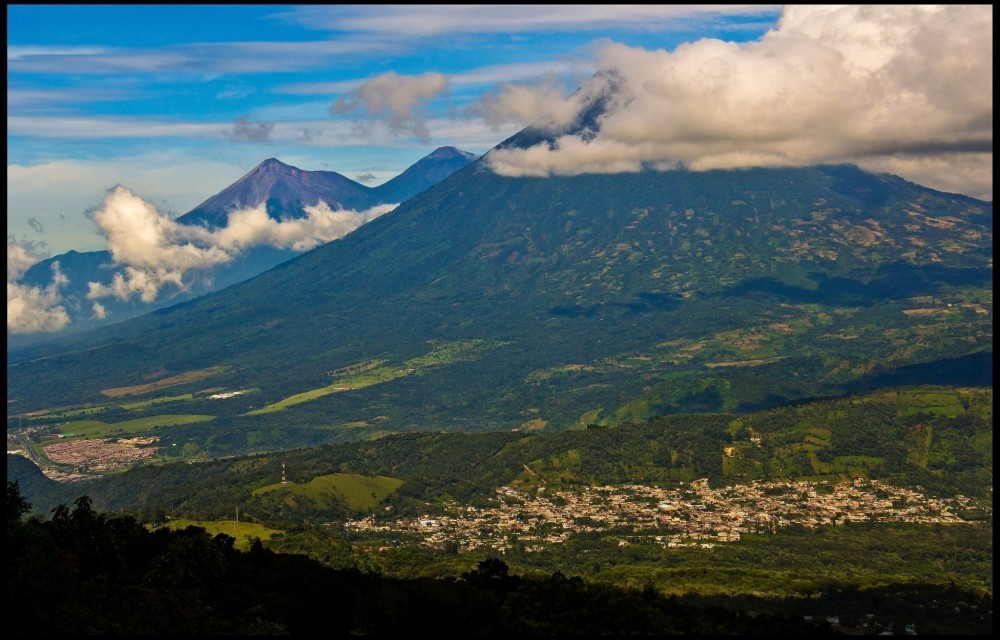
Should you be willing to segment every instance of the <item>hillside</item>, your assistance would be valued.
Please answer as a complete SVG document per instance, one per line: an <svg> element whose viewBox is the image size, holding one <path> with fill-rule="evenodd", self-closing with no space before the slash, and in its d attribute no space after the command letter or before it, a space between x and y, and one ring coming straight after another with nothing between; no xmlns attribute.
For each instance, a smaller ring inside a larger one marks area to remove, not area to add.
<svg viewBox="0 0 1000 640"><path fill-rule="evenodd" d="M480 160L349 235L229 289L75 339L8 355L8 413L18 414L86 403L108 406L107 391L210 367L220 372L209 380L171 387L169 393L195 393L191 401L171 404L174 411L218 416L197 446L216 453L291 447L414 430L468 431L578 428L685 412L749 410L894 384L992 385L992 204L933 191L891 176L869 174L848 166L696 172L677 171L547 178L502 178ZM208 388L255 390L220 403L199 399L198 392Z"/></svg>

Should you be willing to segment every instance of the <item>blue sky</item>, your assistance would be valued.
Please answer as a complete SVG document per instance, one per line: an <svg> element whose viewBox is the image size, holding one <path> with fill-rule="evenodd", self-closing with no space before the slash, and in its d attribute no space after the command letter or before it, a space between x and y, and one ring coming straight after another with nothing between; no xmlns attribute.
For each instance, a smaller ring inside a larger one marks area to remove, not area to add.
<svg viewBox="0 0 1000 640"><path fill-rule="evenodd" d="M213 234L172 221L228 186L270 156L302 169L335 171L372 187L388 180L441 145L481 154L529 124L553 135L554 145L491 151L486 164L498 174L514 177L632 172L645 168L695 170L849 163L945 191L992 201L992 5L7 5L8 332L57 331L69 322L61 292L68 280L56 267L49 287L30 287L20 282L26 269L39 259L67 252L109 249L121 276L116 289L89 288L95 317L103 317L101 298L153 298L163 285L187 287L194 272L231 259L254 244L307 248L332 240L392 208L350 213L316 203L307 221L274 221L254 209L231 213L228 227ZM597 95L607 99L596 130L583 135L568 126Z"/></svg>
<svg viewBox="0 0 1000 640"><path fill-rule="evenodd" d="M650 49L672 49L681 43L708 36L737 41L757 38L776 23L778 6L713 9L668 6L490 7L358 5L354 6L232 5L8 5L8 234L50 253L104 248L104 240L83 212L100 204L106 190L120 183L166 212L178 216L224 188L269 156L308 170L333 170L372 186L389 179L437 147L450 145L481 154L525 124L515 121L486 123L467 108L502 83L533 83L550 74L567 93L597 69L593 49L607 40ZM415 118L392 130L389 113L372 113L363 107L331 114L331 105L367 80L390 72L400 76L445 75L448 89L412 104Z"/></svg>

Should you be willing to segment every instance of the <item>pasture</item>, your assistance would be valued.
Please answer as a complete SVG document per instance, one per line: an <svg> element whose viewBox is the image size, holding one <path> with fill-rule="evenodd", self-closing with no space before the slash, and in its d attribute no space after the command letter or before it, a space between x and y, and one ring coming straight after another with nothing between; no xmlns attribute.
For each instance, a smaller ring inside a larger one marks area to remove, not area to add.
<svg viewBox="0 0 1000 640"><path fill-rule="evenodd" d="M166 427L214 420L215 416L198 414L160 414L120 422L110 423L93 420L81 420L64 423L58 426L60 433L69 438L104 438L129 436L148 432L159 427Z"/></svg>
<svg viewBox="0 0 1000 640"><path fill-rule="evenodd" d="M277 483L258 488L252 493L256 496L274 492L284 493L311 498L319 507L333 502L343 502L355 511L364 511L372 509L393 493L403 484L403 480L382 476L367 476L356 474L338 473L318 476L306 483Z"/></svg>

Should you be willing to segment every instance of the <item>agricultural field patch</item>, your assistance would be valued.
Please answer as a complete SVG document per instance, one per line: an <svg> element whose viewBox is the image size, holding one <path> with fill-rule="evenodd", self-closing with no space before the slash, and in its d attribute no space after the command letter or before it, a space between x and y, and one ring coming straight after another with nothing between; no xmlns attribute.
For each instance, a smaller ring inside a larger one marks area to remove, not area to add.
<svg viewBox="0 0 1000 640"><path fill-rule="evenodd" d="M834 473L835 469L833 464L820 461L816 453L810 450L807 455L815 474L822 475Z"/></svg>
<svg viewBox="0 0 1000 640"><path fill-rule="evenodd" d="M146 394L161 389L190 383L209 378L229 371L230 367L220 366L193 371L185 372L177 375L171 376L149 383L138 385L101 390L102 394L108 397L115 398Z"/></svg>
<svg viewBox="0 0 1000 640"><path fill-rule="evenodd" d="M867 477L867 473L871 470L883 465L885 459L881 457L856 455L854 456L837 456L833 461L834 470L839 473L846 473L852 477Z"/></svg>
<svg viewBox="0 0 1000 640"><path fill-rule="evenodd" d="M902 415L912 415L920 413L928 413L938 415L942 415L953 418L963 414L965 410L960 395L956 393L915 390L905 390L900 392L898 400Z"/></svg>
<svg viewBox="0 0 1000 640"><path fill-rule="evenodd" d="M451 342L439 345L426 354L397 365L390 365L384 360L371 360L330 372L338 379L329 385L290 396L261 408L247 412L247 416L261 415L283 410L295 405L311 401L331 394L351 391L391 381L403 377L422 374L432 367L448 365L463 361L477 359L482 353L504 345L504 343L479 340Z"/></svg>
<svg viewBox="0 0 1000 640"><path fill-rule="evenodd" d="M192 393L172 396L148 399L136 402L123 403L117 406L123 409L133 411L143 410L152 406L166 403L187 401L193 399L196 395Z"/></svg>
<svg viewBox="0 0 1000 640"><path fill-rule="evenodd" d="M164 427L203 422L213 420L216 416L199 414L164 414L139 418L120 422L108 423L92 420L86 420L67 422L58 426L60 437L69 438L96 438L117 437L144 433L159 427Z"/></svg>

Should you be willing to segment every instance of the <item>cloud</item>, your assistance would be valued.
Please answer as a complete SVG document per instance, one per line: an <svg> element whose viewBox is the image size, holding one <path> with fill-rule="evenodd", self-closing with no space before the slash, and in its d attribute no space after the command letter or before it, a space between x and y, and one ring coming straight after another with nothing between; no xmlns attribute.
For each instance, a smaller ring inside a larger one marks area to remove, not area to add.
<svg viewBox="0 0 1000 640"><path fill-rule="evenodd" d="M48 116L21 116L8 116L7 123L9 135L28 136L47 138L72 139L184 137L202 139L217 139L226 137L223 131L220 135L219 123L174 122L162 120L124 117Z"/></svg>
<svg viewBox="0 0 1000 640"><path fill-rule="evenodd" d="M9 237L7 247L7 330L15 334L59 331L69 325L70 319L66 310L60 303L59 289L68 282L59 270L58 262L52 262L53 278L51 284L45 287L36 287L20 284L19 281L26 271L40 259L29 244L13 242Z"/></svg>
<svg viewBox="0 0 1000 640"><path fill-rule="evenodd" d="M442 36L446 34L491 33L498 34L595 30L605 30L611 28L649 30L668 28L682 19L689 21L701 15L709 19L721 15L758 15L775 13L781 5L585 5L574 5L571 10L559 5L388 5L369 8L362 6L302 6L273 17L314 29L327 29L338 32L349 31L390 34L395 37Z"/></svg>
<svg viewBox="0 0 1000 640"><path fill-rule="evenodd" d="M503 82L525 81L554 74L577 76L580 80L596 71L591 60L546 60L544 61L498 64L479 67L466 71L454 73L448 77L449 87L490 85ZM362 84L363 80L344 80L332 82L307 82L283 84L272 88L273 93L292 95L325 95L345 93L352 91Z"/></svg>
<svg viewBox="0 0 1000 640"><path fill-rule="evenodd" d="M7 282L18 281L31 266L43 259L37 252L38 248L36 244L27 242L19 242L8 236L7 245Z"/></svg>
<svg viewBox="0 0 1000 640"><path fill-rule="evenodd" d="M483 94L478 101L467 106L464 112L467 117L480 117L491 127L497 128L510 124L521 126L531 125L550 132L558 133L574 121L584 105L581 97L576 94L566 97L565 87L559 83L555 76L550 74L534 85L503 83L497 90Z"/></svg>
<svg viewBox="0 0 1000 640"><path fill-rule="evenodd" d="M786 8L777 26L758 41L742 44L705 39L680 46L673 52L651 51L610 43L598 51L599 67L619 79L618 86L603 96L599 86L585 85L583 92L606 101L588 136L572 132L529 149L497 149L488 155L495 172L511 176L637 171L645 167L668 168L682 166L695 170L760 166L799 166L822 163L850 162L866 167L910 168L924 180L932 173L931 167L948 170L938 181L992 199L992 180L984 192L984 161L992 166L992 6L855 5L841 6L812 5ZM957 168L968 180L934 159L946 154L963 160ZM514 113L513 107L498 99L496 113ZM548 117L561 121L564 101Z"/></svg>
<svg viewBox="0 0 1000 640"><path fill-rule="evenodd" d="M394 209L396 204L381 205L362 211L332 209L323 201L314 206L303 207L307 215L303 218L277 221L269 217L263 205L230 213L226 227L213 232L201 233L200 228L191 230L192 235L197 234L201 240L211 242L217 247L234 255L254 246L263 245L298 251L306 251L343 236L369 221Z"/></svg>
<svg viewBox="0 0 1000 640"><path fill-rule="evenodd" d="M332 115L353 114L357 117L360 113L373 121L385 123L393 134L400 135L408 132L424 142L429 141L430 135L427 125L426 102L448 89L448 80L444 75L437 73L427 73L415 76L398 75L392 71L370 79L335 101L330 108Z"/></svg>
<svg viewBox="0 0 1000 640"><path fill-rule="evenodd" d="M355 176L355 181L364 183L365 182L370 182L376 180L377 176L369 172Z"/></svg>
<svg viewBox="0 0 1000 640"><path fill-rule="evenodd" d="M36 232L40 234L44 234L44 227L42 223L35 217L27 218L27 225Z"/></svg>
<svg viewBox="0 0 1000 640"><path fill-rule="evenodd" d="M264 142L269 141L270 137L275 125L270 122L251 122L247 116L241 116L235 122L232 129L227 135L233 140L241 141Z"/></svg>
<svg viewBox="0 0 1000 640"><path fill-rule="evenodd" d="M130 92L120 89L108 87L93 88L89 87L63 87L57 90L53 89L19 89L8 86L7 93L7 103L8 113L18 112L25 113L42 108L51 109L66 105L77 105L90 102L99 102L118 101L134 97Z"/></svg>
<svg viewBox="0 0 1000 640"><path fill-rule="evenodd" d="M89 213L107 242L107 247L115 263L125 265L125 269L115 275L110 286L90 282L88 297L94 299L112 295L126 301L134 294L138 294L141 300L148 303L154 301L163 287L170 283L184 289L183 275L188 270L212 266L230 261L232 257L223 250L210 246L199 246L186 238L183 228L123 186L119 185L109 190L101 206Z"/></svg>
<svg viewBox="0 0 1000 640"><path fill-rule="evenodd" d="M261 41L190 43L148 48L31 46L7 46L8 73L72 75L103 75L118 76L156 74L163 76L198 77L215 74L228 74L297 71L322 68L339 58L347 59L367 53L383 53L398 46L392 42L361 37L350 39L303 41Z"/></svg>
<svg viewBox="0 0 1000 640"><path fill-rule="evenodd" d="M187 290L191 284L191 274L205 275L211 267L228 262L248 249L264 245L302 252L343 236L365 223L393 209L397 205L382 205L363 211L332 209L325 203L304 207L307 217L279 221L269 218L264 205L229 213L227 227L212 231L202 227L177 223L122 185L109 189L102 204L90 213L105 239L113 261L123 268L114 274L110 284L89 282L87 297L93 301L112 296L125 301L137 295L145 303L154 302L166 286ZM98 318L104 311L95 307Z"/></svg>
<svg viewBox="0 0 1000 640"><path fill-rule="evenodd" d="M35 232L26 222L29 217L36 217L46 228L45 240L51 247L54 255L71 250L83 251L103 250L106 245L93 223L84 216L86 205L103 202L107 186L119 183L127 184L152 202L168 201L172 209L186 212L205 199L205 193L214 193L241 177L248 170L216 153L211 160L197 158L187 151L159 151L155 153L85 161L59 160L32 165L7 164L7 196L8 232L31 238Z"/></svg>

